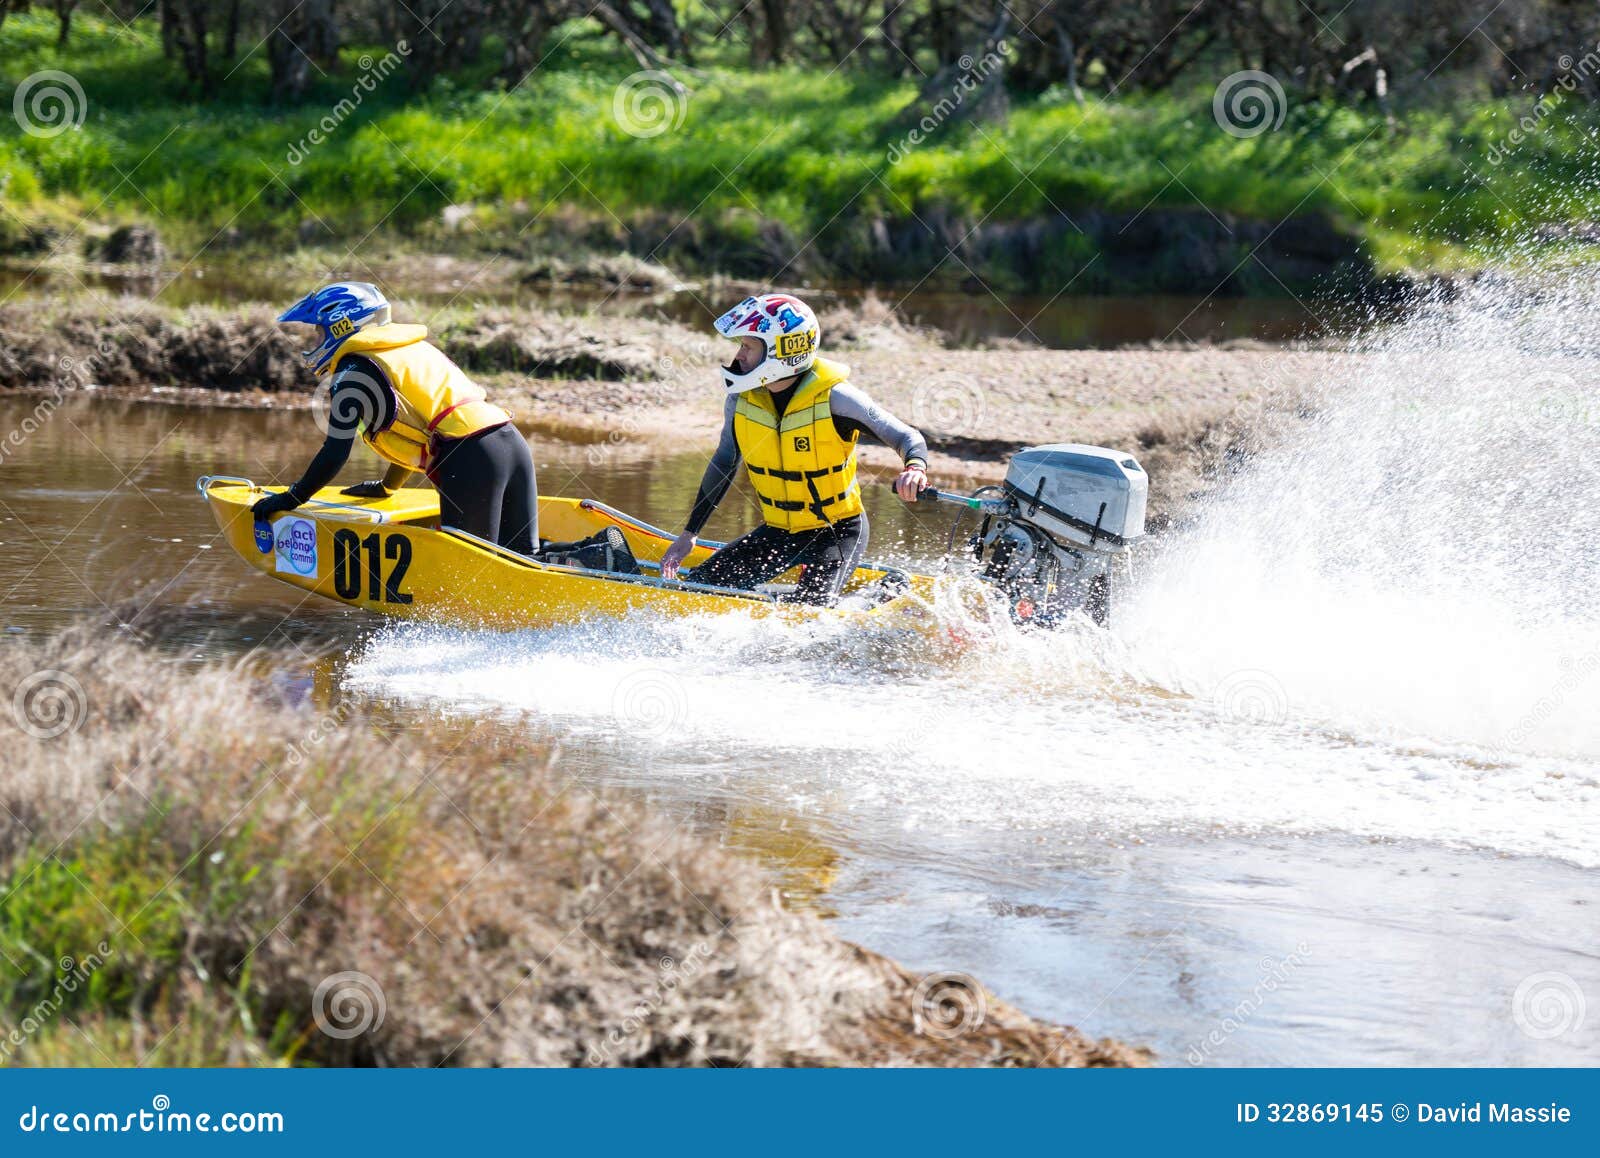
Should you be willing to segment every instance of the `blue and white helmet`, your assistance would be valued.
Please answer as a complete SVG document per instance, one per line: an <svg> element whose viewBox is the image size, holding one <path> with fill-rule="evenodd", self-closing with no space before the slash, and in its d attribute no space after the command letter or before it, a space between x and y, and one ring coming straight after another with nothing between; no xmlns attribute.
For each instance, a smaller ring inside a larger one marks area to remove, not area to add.
<svg viewBox="0 0 1600 1158"><path fill-rule="evenodd" d="M303 323L318 326L323 340L319 345L301 355L308 366L317 373L322 373L338 347L353 333L368 326L388 324L391 316L390 305L382 293L371 283L341 282L328 285L307 295L278 317L280 323Z"/></svg>

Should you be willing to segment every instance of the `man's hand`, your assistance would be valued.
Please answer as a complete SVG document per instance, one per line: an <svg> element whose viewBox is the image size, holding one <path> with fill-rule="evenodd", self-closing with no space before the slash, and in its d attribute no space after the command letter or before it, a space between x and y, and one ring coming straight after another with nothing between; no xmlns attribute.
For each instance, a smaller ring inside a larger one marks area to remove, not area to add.
<svg viewBox="0 0 1600 1158"><path fill-rule="evenodd" d="M894 488L898 496L904 501L910 503L916 501L919 490L927 487L929 483L925 470L920 464L906 467L894 482Z"/></svg>
<svg viewBox="0 0 1600 1158"><path fill-rule="evenodd" d="M664 553L660 562L661 577L668 580L677 578L680 566L697 544L696 536L684 530Z"/></svg>
<svg viewBox="0 0 1600 1158"><path fill-rule="evenodd" d="M390 493L383 480L371 480L358 483L346 488L342 489L340 493L347 496L365 498L386 498Z"/></svg>
<svg viewBox="0 0 1600 1158"><path fill-rule="evenodd" d="M266 520L276 513L293 509L299 505L298 501L286 491L280 493L269 495L253 504L251 512L255 520Z"/></svg>

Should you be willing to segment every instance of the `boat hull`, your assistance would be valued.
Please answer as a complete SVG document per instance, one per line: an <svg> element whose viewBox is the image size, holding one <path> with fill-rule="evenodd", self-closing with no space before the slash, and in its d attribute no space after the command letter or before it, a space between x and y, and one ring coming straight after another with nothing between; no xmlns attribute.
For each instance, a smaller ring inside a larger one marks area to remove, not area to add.
<svg viewBox="0 0 1600 1158"><path fill-rule="evenodd" d="M269 533L259 531L249 506L272 491L242 479L207 476L198 483L228 544L250 567L309 594L386 615L477 628L508 630L550 627L646 611L667 616L735 614L800 621L841 617L896 631L923 631L933 623L931 577L909 576L909 589L873 606L825 608L786 603L765 594L736 592L659 578L652 570L672 540L665 533L595 501L540 496L540 534L551 542L584 539L613 525L622 531L647 574L635 578L537 562L461 531L440 527L437 493L408 487L380 499L349 498L328 487L298 509L274 516ZM882 568L861 567L846 592L865 592L886 576ZM699 546L685 563L690 568L707 559L716 545Z"/></svg>

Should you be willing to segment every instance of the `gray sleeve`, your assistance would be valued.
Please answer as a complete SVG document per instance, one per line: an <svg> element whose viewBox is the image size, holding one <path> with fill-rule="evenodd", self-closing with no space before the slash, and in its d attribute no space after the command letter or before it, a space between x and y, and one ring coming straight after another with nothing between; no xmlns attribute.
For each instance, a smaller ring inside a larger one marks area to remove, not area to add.
<svg viewBox="0 0 1600 1158"><path fill-rule="evenodd" d="M698 535L730 487L741 460L734 432L734 417L738 396L730 393L725 402L722 429L716 449L703 476L686 528L690 534Z"/></svg>
<svg viewBox="0 0 1600 1158"><path fill-rule="evenodd" d="M854 432L865 433L897 452L905 463L916 461L926 465L928 452L925 438L921 433L881 408L863 391L847 382L833 387L830 396L830 407L836 424L844 435Z"/></svg>

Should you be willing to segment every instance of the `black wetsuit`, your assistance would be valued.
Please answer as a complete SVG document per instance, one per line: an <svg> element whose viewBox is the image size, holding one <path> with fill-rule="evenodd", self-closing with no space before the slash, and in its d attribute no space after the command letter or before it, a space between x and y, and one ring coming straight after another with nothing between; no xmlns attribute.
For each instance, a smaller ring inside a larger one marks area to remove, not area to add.
<svg viewBox="0 0 1600 1158"><path fill-rule="evenodd" d="M861 561L869 539L869 522L864 514L837 521L830 526L794 533L764 524L713 553L712 557L685 576L696 583L750 590L798 565L804 566L793 597L797 602L831 604Z"/></svg>
<svg viewBox="0 0 1600 1158"><path fill-rule="evenodd" d="M529 556L537 546L537 493L534 464L527 443L513 425L507 422L458 440L441 440L427 472L440 494L441 523ZM394 392L378 363L357 353L340 358L330 389L327 438L300 479L287 490L301 504L332 482L347 461L360 427L379 432L393 422L398 411ZM391 465L382 482L391 491L403 486L412 471L403 466Z"/></svg>
<svg viewBox="0 0 1600 1158"><path fill-rule="evenodd" d="M801 602L827 604L835 600L864 555L869 539L869 523L864 513L819 528L793 533L764 524L716 551L711 558L685 575L694 582L749 590L799 565L804 567L794 598ZM865 393L844 382L833 387L829 401L836 430L845 441L864 435L895 449L906 463L926 463L926 443L920 433L879 409ZM735 394L725 404L724 423L718 446L702 480L686 529L697 536L727 491L742 459L734 433ZM793 394L794 386L771 395L781 417Z"/></svg>

